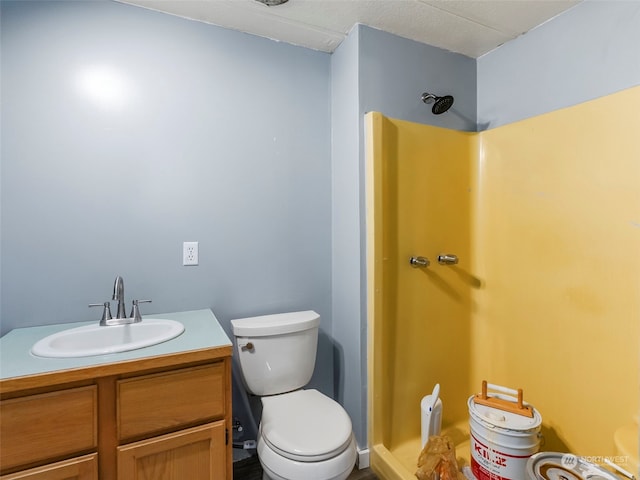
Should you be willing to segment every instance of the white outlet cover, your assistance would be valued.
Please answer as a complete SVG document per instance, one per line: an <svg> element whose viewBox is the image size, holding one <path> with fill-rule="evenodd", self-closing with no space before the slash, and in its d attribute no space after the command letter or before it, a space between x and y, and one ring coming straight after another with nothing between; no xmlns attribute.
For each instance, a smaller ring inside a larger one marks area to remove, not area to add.
<svg viewBox="0 0 640 480"><path fill-rule="evenodd" d="M199 257L198 246L198 242L183 242L183 266L189 266L198 265Z"/></svg>

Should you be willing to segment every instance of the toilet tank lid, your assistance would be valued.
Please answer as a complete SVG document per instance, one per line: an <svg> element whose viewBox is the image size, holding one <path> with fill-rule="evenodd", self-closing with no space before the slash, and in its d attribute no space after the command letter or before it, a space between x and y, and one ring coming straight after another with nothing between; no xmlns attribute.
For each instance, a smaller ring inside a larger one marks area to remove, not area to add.
<svg viewBox="0 0 640 480"><path fill-rule="evenodd" d="M312 310L268 315L231 320L231 323L234 336L241 337L256 337L263 336L278 335L302 331L318 327L320 323L320 318L319 314Z"/></svg>

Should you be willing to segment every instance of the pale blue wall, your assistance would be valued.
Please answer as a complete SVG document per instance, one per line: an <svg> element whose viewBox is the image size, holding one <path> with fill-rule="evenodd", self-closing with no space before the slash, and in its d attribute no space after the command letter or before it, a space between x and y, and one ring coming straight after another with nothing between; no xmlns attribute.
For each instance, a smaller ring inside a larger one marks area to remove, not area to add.
<svg viewBox="0 0 640 480"><path fill-rule="evenodd" d="M568 11L522 36L477 59L478 71L478 129L483 130L584 102L640 84L640 0L585 0Z"/></svg>
<svg viewBox="0 0 640 480"><path fill-rule="evenodd" d="M359 73L361 112L378 111L389 117L464 131L476 131L476 61L471 58L428 45L409 40L365 26L360 26ZM446 113L435 116L431 111L432 106L423 104L420 97L424 91L441 95L452 94L455 100L453 107Z"/></svg>
<svg viewBox="0 0 640 480"><path fill-rule="evenodd" d="M311 383L331 396L334 388L331 296L330 55L114 2L28 2L2 3L1 44L2 99L1 192L1 307L2 331L32 325L99 319L101 312L86 305L109 299L116 274L124 276L126 298L152 298L142 313L212 308L227 330L232 317L314 308L323 318L316 373ZM115 67L129 83L131 94L118 109L102 109L81 94L75 82L80 70L96 63ZM182 241L200 241L200 266L182 267Z"/></svg>
<svg viewBox="0 0 640 480"><path fill-rule="evenodd" d="M333 324L333 337L335 344L335 362L337 377L335 392L338 400L349 412L359 445L366 445L366 401L362 394L366 387L366 376L361 373L361 362L366 359L366 343L361 340L361 315L360 300L362 296L360 280L360 236L361 226L359 220L361 208L359 200L360 171L358 162L360 145L359 140L361 116L359 108L358 59L359 36L352 32L331 57L332 126L332 284L333 318L339 319Z"/></svg>

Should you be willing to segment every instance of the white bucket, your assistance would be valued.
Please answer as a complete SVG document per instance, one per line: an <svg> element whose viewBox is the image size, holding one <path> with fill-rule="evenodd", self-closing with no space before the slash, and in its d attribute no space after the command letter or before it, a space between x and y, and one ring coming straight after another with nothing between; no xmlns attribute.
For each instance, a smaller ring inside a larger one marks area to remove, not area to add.
<svg viewBox="0 0 640 480"><path fill-rule="evenodd" d="M474 396L470 396L468 403L470 416L471 450L471 470L477 480L522 480L527 478L526 469L528 459L538 451L540 443L540 428L542 419L539 413L533 408L533 418L504 411L488 406L474 403ZM517 398L499 394L494 397L515 402Z"/></svg>

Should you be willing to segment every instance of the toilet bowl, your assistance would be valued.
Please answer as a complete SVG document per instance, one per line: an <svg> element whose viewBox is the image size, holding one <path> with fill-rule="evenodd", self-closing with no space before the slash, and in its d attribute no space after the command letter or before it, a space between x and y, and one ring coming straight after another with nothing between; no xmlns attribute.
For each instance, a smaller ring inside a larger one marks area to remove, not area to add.
<svg viewBox="0 0 640 480"><path fill-rule="evenodd" d="M314 389L291 392L262 398L263 409L258 438L258 455L265 473L264 480L318 479L326 480L345 480L352 470L356 459L356 451L351 422L345 410L336 402Z"/></svg>
<svg viewBox="0 0 640 480"><path fill-rule="evenodd" d="M310 380L314 370L320 317L314 311L305 311L240 319L231 321L235 342L235 347L246 390L261 397L263 409L257 442L258 457L263 468L263 480L345 480L353 470L357 454L351 420L343 407L332 399L315 389L302 389Z"/></svg>
<svg viewBox="0 0 640 480"><path fill-rule="evenodd" d="M348 447L338 456L318 462L302 462L284 458L280 455L271 450L267 444L259 438L257 448L258 455L263 469L263 480L288 480L295 479L324 480L346 480L352 471L355 463L356 451L356 447L355 440L352 438Z"/></svg>

